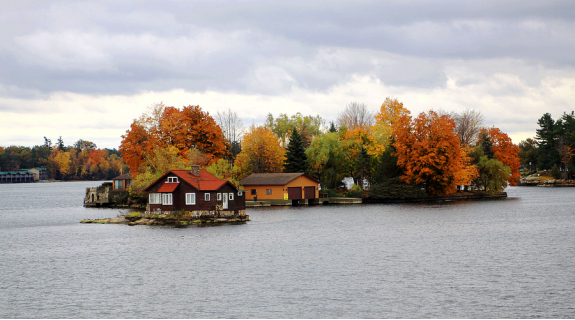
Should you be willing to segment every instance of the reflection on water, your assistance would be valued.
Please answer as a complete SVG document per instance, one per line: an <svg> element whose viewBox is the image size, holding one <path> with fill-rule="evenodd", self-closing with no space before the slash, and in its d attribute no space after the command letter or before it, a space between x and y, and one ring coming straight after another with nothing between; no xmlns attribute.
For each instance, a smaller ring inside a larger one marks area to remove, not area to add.
<svg viewBox="0 0 575 320"><path fill-rule="evenodd" d="M226 225L213 228L189 228L80 224L80 219L114 217L119 210L82 208L84 187L100 185L96 181L46 184L0 185L0 318L218 318L428 318L575 317L575 266L575 212L572 201L575 189L533 188L508 188L509 199L418 204L359 205L248 209L252 221L242 225Z"/></svg>

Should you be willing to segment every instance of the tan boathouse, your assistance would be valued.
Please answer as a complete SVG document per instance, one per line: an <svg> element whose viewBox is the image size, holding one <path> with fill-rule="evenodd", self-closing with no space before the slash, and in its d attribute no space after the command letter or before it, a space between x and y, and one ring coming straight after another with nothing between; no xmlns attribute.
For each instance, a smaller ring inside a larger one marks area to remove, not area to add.
<svg viewBox="0 0 575 320"><path fill-rule="evenodd" d="M304 173L259 173L253 174L240 181L240 185L244 187L246 201L264 201L275 205L306 204L316 203L319 196L319 181L311 177Z"/></svg>

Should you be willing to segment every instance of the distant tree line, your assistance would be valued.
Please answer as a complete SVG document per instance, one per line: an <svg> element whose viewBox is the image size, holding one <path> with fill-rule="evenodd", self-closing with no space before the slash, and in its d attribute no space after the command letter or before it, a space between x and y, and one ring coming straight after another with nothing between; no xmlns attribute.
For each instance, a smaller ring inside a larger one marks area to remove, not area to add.
<svg viewBox="0 0 575 320"><path fill-rule="evenodd" d="M81 139L72 145L66 146L60 136L54 145L50 139L44 137L44 144L31 147L18 146L0 147L0 171L12 171L22 169L28 169L36 167L46 167L49 179L64 180L103 180L110 179L118 175L122 172L127 172L127 167L116 149L98 149L95 143Z"/></svg>
<svg viewBox="0 0 575 320"><path fill-rule="evenodd" d="M533 170L553 170L557 179L562 175L564 179L572 177L575 170L574 155L575 157L575 112L571 110L571 113L565 113L555 121L549 113L545 113L538 121L539 129L537 129L535 138L529 138L523 141L519 144L520 150L519 154L521 163L524 167Z"/></svg>
<svg viewBox="0 0 575 320"><path fill-rule="evenodd" d="M253 173L304 172L318 179L326 192L339 192L346 177L352 177L355 183L352 191L359 195L377 197L419 197L423 195L439 195L453 193L460 189L499 192L509 184L514 185L519 181L519 149L506 134L495 128L483 127L483 114L472 110L459 113L451 113L430 111L413 117L398 99L386 98L379 111L373 114L364 104L350 103L334 122L327 124L320 116L305 116L300 113L290 116L284 113L276 117L269 113L263 126L252 125L246 130L234 111L218 112L215 119L198 106L188 106L180 109L157 103L133 123L123 138L119 149L134 178L133 191L137 192L156 179L167 170L199 165L221 178L228 179L235 183Z"/></svg>

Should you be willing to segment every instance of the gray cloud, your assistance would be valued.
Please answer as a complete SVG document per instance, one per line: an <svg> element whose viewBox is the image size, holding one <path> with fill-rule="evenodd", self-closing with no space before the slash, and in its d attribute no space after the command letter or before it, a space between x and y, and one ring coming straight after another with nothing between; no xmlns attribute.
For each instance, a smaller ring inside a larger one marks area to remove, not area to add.
<svg viewBox="0 0 575 320"><path fill-rule="evenodd" d="M514 74L530 68L528 83L536 84L545 76L558 70L573 71L575 42L574 3L567 1L491 1L471 2L449 1L369 1L365 2L327 1L258 2L254 1L134 2L101 1L85 2L65 1L11 2L0 15L1 24L11 26L0 31L0 53L5 65L0 71L0 89L3 96L32 97L56 91L96 94L128 94L146 90L165 90L180 88L195 92L210 90L274 95L295 87L316 91L324 91L348 81L355 76L372 76L389 85L427 88L446 85L446 67L463 64L474 73L483 73L487 77L504 69ZM492 94L521 93L517 87L507 86ZM483 80L462 77L459 84ZM513 69L500 61L512 61ZM544 70L533 73L536 68Z"/></svg>

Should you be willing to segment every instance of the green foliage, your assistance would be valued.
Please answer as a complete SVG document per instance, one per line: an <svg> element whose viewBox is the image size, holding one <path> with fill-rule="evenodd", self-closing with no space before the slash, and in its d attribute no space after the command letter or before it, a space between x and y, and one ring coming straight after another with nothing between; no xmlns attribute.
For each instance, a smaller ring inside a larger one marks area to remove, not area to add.
<svg viewBox="0 0 575 320"><path fill-rule="evenodd" d="M361 145L361 149L357 157L354 173L354 178L362 187L364 179L366 179L371 183L372 173L372 164L371 166L372 159L368 154L366 149Z"/></svg>
<svg viewBox="0 0 575 320"><path fill-rule="evenodd" d="M339 197L342 195L336 191L338 190L333 189L330 189L322 188L319 193L320 193L320 197Z"/></svg>
<svg viewBox="0 0 575 320"><path fill-rule="evenodd" d="M556 179L560 179L561 177L561 172L558 167L556 163L551 169L550 173L553 178Z"/></svg>
<svg viewBox="0 0 575 320"><path fill-rule="evenodd" d="M505 187L507 187L507 181L511 173L509 166L505 166L502 162L494 158L490 159L486 156L482 155L479 159L479 161L476 165L480 176L473 182L473 186L477 189L484 190L492 194L502 192Z"/></svg>
<svg viewBox="0 0 575 320"><path fill-rule="evenodd" d="M284 162L284 172L289 173L303 172L307 172L307 157L303 146L302 139L297 130L298 129L293 128L289 143L287 147L286 155L286 159Z"/></svg>
<svg viewBox="0 0 575 320"><path fill-rule="evenodd" d="M112 188L113 184L112 182L105 182L103 183L99 186L97 188L98 192L104 192L105 189L109 187L110 188Z"/></svg>
<svg viewBox="0 0 575 320"><path fill-rule="evenodd" d="M493 145L488 133L485 130L481 132L480 137L480 143L483 153L488 159L492 159L494 156L494 152L492 148Z"/></svg>
<svg viewBox="0 0 575 320"><path fill-rule="evenodd" d="M236 166L232 166L230 161L224 160L225 159L221 159L216 162L205 168L208 172L220 179L224 179L229 181L235 185L235 186L239 186L238 174L238 170Z"/></svg>
<svg viewBox="0 0 575 320"><path fill-rule="evenodd" d="M394 154L395 150L394 145L389 145L381 155L375 165L375 171L373 179L375 183L384 181L389 179L396 178L402 175L403 173L402 169L397 165L398 157Z"/></svg>
<svg viewBox="0 0 575 320"><path fill-rule="evenodd" d="M264 126L272 131L280 140L284 147L289 133L293 128L297 128L298 132L302 137L302 142L305 149L309 146L314 137L320 136L322 133L322 128L325 122L319 115L314 117L312 116L304 116L299 112L288 118L287 114L280 114L276 119L270 112L268 115Z"/></svg>
<svg viewBox="0 0 575 320"><path fill-rule="evenodd" d="M338 133L328 133L316 138L308 149L306 149L306 154L308 158L309 173L320 180L323 187L327 189L336 189L342 184L342 180L348 175L351 164L348 162L350 149L346 147L346 144L339 139Z"/></svg>
<svg viewBox="0 0 575 320"><path fill-rule="evenodd" d="M520 150L519 153L520 163L525 166L527 166L531 169L537 168L537 159L539 156L539 147L537 141L533 139L529 138L520 142L519 145Z"/></svg>
<svg viewBox="0 0 575 320"><path fill-rule="evenodd" d="M555 164L559 163L560 159L557 149L558 129L557 123L554 121L549 113L545 113L538 121L540 128L536 130L536 139L538 140L540 153L537 161L538 168L543 169L550 169Z"/></svg>
<svg viewBox="0 0 575 320"><path fill-rule="evenodd" d="M334 122L332 122L334 121L330 122L330 126L329 131L331 133L337 132L338 131L336 127L335 126Z"/></svg>
<svg viewBox="0 0 575 320"><path fill-rule="evenodd" d="M137 211L134 211L130 212L130 213L125 216L127 217L142 217L142 213Z"/></svg>
<svg viewBox="0 0 575 320"><path fill-rule="evenodd" d="M355 198L362 198L363 196L363 189L358 185L356 185L354 184L351 189L351 190L348 191L343 193L346 197Z"/></svg>
<svg viewBox="0 0 575 320"><path fill-rule="evenodd" d="M398 177L387 179L376 183L370 188L369 193L369 197L382 200L389 199L408 199L423 198L427 197L427 195L422 187L418 185L413 185L405 183L402 179Z"/></svg>

